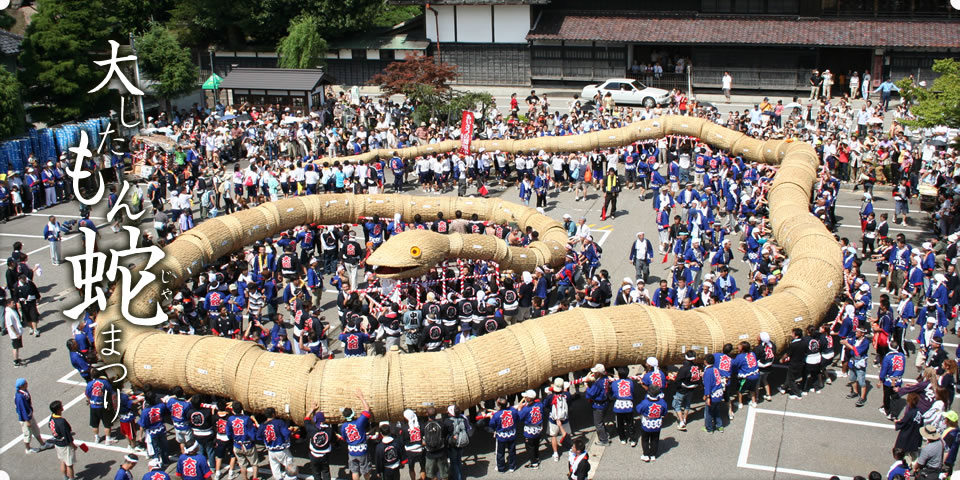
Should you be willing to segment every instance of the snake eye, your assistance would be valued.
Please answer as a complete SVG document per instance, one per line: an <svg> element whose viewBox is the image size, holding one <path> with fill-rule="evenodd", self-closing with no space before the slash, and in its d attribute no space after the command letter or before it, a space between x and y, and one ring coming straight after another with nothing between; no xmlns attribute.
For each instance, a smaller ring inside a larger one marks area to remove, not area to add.
<svg viewBox="0 0 960 480"><path fill-rule="evenodd" d="M418 246L414 246L410 248L410 255L415 258L419 258L421 254L421 250Z"/></svg>

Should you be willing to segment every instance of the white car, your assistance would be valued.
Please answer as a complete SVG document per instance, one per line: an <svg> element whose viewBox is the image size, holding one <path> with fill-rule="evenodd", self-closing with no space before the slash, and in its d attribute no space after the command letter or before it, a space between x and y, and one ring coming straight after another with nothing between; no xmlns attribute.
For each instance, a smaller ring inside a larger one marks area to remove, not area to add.
<svg viewBox="0 0 960 480"><path fill-rule="evenodd" d="M590 101L599 93L602 98L609 92L617 105L634 104L652 108L669 102L669 91L661 89L648 87L633 79L620 78L618 79L609 79L600 84L587 85L582 89L581 98L585 101Z"/></svg>

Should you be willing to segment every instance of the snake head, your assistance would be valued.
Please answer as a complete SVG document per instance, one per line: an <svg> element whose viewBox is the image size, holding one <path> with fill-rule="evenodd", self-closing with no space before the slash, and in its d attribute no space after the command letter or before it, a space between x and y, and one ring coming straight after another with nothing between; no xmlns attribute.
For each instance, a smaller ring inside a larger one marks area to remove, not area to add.
<svg viewBox="0 0 960 480"><path fill-rule="evenodd" d="M445 259L449 250L449 241L446 235L424 230L408 230L393 236L379 247L367 260L368 264L374 267L374 271L380 278L396 279L416 277L426 274L432 268L441 261Z"/></svg>

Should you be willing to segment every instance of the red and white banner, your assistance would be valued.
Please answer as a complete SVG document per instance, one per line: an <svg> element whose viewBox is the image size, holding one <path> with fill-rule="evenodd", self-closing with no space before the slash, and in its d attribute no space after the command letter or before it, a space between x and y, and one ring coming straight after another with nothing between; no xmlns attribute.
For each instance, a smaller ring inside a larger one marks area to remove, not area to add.
<svg viewBox="0 0 960 480"><path fill-rule="evenodd" d="M470 147L474 130L474 114L468 110L463 112L461 127L461 144L460 153L465 155L470 153Z"/></svg>

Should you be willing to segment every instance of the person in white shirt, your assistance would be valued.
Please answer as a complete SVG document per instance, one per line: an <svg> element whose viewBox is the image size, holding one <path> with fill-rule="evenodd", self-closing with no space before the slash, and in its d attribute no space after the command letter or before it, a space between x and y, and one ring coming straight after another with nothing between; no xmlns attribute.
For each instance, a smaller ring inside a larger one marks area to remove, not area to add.
<svg viewBox="0 0 960 480"><path fill-rule="evenodd" d="M727 103L730 103L731 99L732 77L729 72L724 72L722 79L722 89Z"/></svg>
<svg viewBox="0 0 960 480"><path fill-rule="evenodd" d="M11 297L6 299L4 314L4 325L11 339L13 359L13 363L14 367L24 366L19 356L19 353L23 346L22 339L22 324L20 316L16 308L16 300Z"/></svg>
<svg viewBox="0 0 960 480"><path fill-rule="evenodd" d="M570 243L581 243L586 239L591 236L591 229L586 223L586 217L581 217L578 222L576 232L574 236L570 239Z"/></svg>
<svg viewBox="0 0 960 480"><path fill-rule="evenodd" d="M61 226L54 216L51 215L45 228L43 233L45 238L50 244L50 251L52 264L55 266L59 265L62 261L61 246Z"/></svg>

